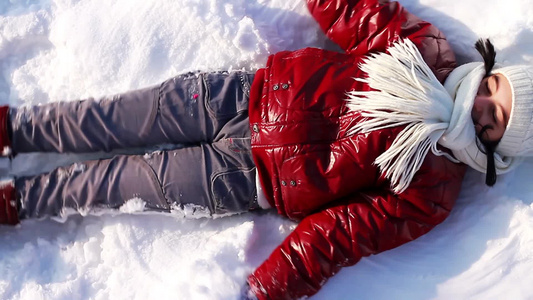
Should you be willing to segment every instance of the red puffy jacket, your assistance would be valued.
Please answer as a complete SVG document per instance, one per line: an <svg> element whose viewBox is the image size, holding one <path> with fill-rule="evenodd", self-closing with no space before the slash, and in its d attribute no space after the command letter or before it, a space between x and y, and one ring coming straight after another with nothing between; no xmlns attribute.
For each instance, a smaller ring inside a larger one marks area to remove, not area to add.
<svg viewBox="0 0 533 300"><path fill-rule="evenodd" d="M348 135L347 131L363 119L358 112L349 111L345 104L346 93L351 90L369 90L368 85L353 79L365 76L358 66L364 56L371 52L384 51L400 38L408 38L413 41L439 80L443 81L456 64L454 55L446 39L437 28L409 13L399 3L374 0L307 0L309 10L330 39L342 47L346 53L340 53L311 48L289 52L281 52L269 57L266 67L257 72L251 91L249 115L252 134L252 151L264 192L269 202L280 214L302 222L248 279L252 291L261 299L292 299L316 293L329 277L336 273L341 267L355 264L363 257L397 247L426 233L447 217L458 195L465 169L465 165L453 163L446 158L435 156L430 152L408 188L401 194L394 193L388 180L381 175L373 160L389 147L402 128L396 127L363 134Z"/></svg>

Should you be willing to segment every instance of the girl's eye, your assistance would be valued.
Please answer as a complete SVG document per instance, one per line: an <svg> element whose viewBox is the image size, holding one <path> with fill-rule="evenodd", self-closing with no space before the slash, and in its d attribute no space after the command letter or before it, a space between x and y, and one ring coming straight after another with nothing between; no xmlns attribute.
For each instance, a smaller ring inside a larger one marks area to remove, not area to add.
<svg viewBox="0 0 533 300"><path fill-rule="evenodd" d="M496 123L497 123L496 110L497 109L493 109L492 112L493 121Z"/></svg>

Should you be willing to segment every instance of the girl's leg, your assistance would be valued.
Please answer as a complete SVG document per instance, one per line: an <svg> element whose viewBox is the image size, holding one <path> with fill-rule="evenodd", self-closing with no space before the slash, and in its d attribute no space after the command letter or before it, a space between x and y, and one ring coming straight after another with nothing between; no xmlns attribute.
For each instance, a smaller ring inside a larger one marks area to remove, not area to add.
<svg viewBox="0 0 533 300"><path fill-rule="evenodd" d="M253 75L242 72L214 73L185 74L166 81L160 85L97 100L91 99L79 101L51 103L39 106L10 109L8 125L11 129L11 143L13 152L79 152L110 151L116 149L152 146L165 143L178 144L195 144L215 141L226 134L227 124L247 111L249 90Z"/></svg>
<svg viewBox="0 0 533 300"><path fill-rule="evenodd" d="M56 216L69 209L80 211L89 211L101 208L120 208L127 200L138 198L145 202L145 210L170 212L174 209L185 209L189 212L216 214L245 211L257 208L255 185L255 166L251 157L249 136L242 138L224 138L212 144L207 144L170 151L161 151L143 156L117 156L109 160L91 161L57 169L49 173L31 177L16 178L15 188L19 201L19 219L49 216Z"/></svg>

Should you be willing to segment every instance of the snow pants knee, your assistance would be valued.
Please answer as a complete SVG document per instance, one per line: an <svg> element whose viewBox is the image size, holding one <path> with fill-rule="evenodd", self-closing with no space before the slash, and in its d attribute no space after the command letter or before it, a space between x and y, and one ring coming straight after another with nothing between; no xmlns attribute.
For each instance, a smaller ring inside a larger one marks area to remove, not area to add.
<svg viewBox="0 0 533 300"><path fill-rule="evenodd" d="M251 153L248 114L248 94L253 75L242 72L228 73L211 73L185 74L166 81L160 85L97 100L91 99L80 101L54 103L28 108L13 108L10 112L13 148L14 153L29 152L80 152L109 151L122 148L143 147L165 144L182 144L181 148L165 151L158 151L144 155L119 155L109 159L79 163L36 176L15 178L15 186L20 202L20 219L61 214L69 210L75 210L83 213L104 208L119 208L129 200L138 199L143 200L145 210L169 212L175 210L196 214L220 214L240 212L257 208L255 181L255 167Z"/></svg>

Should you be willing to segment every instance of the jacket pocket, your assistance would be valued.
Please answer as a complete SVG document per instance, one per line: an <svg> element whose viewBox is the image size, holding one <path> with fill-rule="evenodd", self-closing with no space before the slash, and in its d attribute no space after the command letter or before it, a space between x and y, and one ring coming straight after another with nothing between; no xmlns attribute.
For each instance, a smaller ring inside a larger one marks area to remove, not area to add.
<svg viewBox="0 0 533 300"><path fill-rule="evenodd" d="M361 168L345 153L338 150L327 148L297 155L283 161L280 171L279 183L286 212L288 216L300 218L333 201L346 196L364 186L371 177L363 172Z"/></svg>
<svg viewBox="0 0 533 300"><path fill-rule="evenodd" d="M302 217L326 203L332 200L334 196L330 186L331 184L330 180L327 176L328 171L329 151L317 151L309 152L292 157L283 161L280 172L279 183L285 208L288 215L294 217Z"/></svg>

